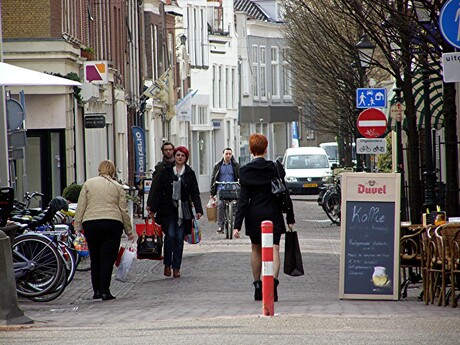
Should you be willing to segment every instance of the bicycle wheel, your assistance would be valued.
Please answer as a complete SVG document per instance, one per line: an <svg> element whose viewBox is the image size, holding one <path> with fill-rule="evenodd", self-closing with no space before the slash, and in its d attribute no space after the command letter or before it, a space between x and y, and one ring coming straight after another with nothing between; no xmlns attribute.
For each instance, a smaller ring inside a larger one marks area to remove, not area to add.
<svg viewBox="0 0 460 345"><path fill-rule="evenodd" d="M38 296L32 297L28 297L28 300L29 299L36 302L48 302L53 300L60 296L64 291L67 285L68 285L68 280L67 271L68 270L64 269L61 274L61 278L57 285L51 292Z"/></svg>
<svg viewBox="0 0 460 345"><path fill-rule="evenodd" d="M79 255L77 251L76 267L76 271L90 271L91 269L91 262L90 255L84 256Z"/></svg>
<svg viewBox="0 0 460 345"><path fill-rule="evenodd" d="M232 239L233 231L232 226L233 228L233 214L232 201L228 200L230 201L226 201L225 210L225 225L226 235L226 239Z"/></svg>
<svg viewBox="0 0 460 345"><path fill-rule="evenodd" d="M65 242L59 242L59 251L64 264L64 266L66 273L67 278L66 279L66 285L68 285L72 280L74 276L76 271L76 267L77 263L76 262L77 252L74 250L68 247Z"/></svg>
<svg viewBox="0 0 460 345"><path fill-rule="evenodd" d="M53 242L44 236L33 234L26 234L18 237L14 240L12 248L13 263L28 263L28 267L27 271L16 279L16 287L18 295L26 297L36 297L52 291L62 278L64 268L63 262L59 253Z"/></svg>
<svg viewBox="0 0 460 345"><path fill-rule="evenodd" d="M340 196L336 192L331 192L324 200L323 205L323 209L324 209L326 214L332 222L336 224L340 224L341 207L340 202Z"/></svg>
<svg viewBox="0 0 460 345"><path fill-rule="evenodd" d="M229 221L229 225L230 237L228 238L232 239L233 237L234 219L234 201L231 201L229 204L229 215L228 217Z"/></svg>

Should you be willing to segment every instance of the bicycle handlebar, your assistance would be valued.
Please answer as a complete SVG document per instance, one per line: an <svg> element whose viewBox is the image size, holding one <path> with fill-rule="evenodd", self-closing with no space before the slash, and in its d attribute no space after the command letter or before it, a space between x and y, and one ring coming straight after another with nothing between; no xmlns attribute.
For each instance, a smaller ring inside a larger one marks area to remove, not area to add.
<svg viewBox="0 0 460 345"><path fill-rule="evenodd" d="M32 200L30 199L37 197L35 196L43 197L44 195L43 193L37 192L31 192L33 193L26 192L24 196L25 199L28 200Z"/></svg>

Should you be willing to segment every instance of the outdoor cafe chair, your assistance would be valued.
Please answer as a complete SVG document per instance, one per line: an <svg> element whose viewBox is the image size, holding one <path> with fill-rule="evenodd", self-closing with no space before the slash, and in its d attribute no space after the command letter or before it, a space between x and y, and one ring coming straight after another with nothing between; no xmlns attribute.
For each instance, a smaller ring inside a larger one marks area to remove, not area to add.
<svg viewBox="0 0 460 345"><path fill-rule="evenodd" d="M426 229L420 224L418 225L413 225L402 228L400 243L400 267L402 280L401 287L401 293L400 291L401 298L406 298L409 285L414 284L418 284L421 279L423 289L422 294L424 294L426 277L425 266L425 248L422 236Z"/></svg>
<svg viewBox="0 0 460 345"><path fill-rule="evenodd" d="M448 296L452 295L452 306L455 307L455 297L454 266L457 266L455 262L455 253L453 252L454 242L454 238L457 238L460 227L460 223L447 223L440 226L435 229L435 239L438 257L437 259L440 264L440 271L441 284L438 305L442 305L445 306L449 304ZM448 292L449 284L450 284L449 294Z"/></svg>
<svg viewBox="0 0 460 345"><path fill-rule="evenodd" d="M438 247L435 232L436 227L432 225L428 225L425 229L424 237L426 242L426 278L425 291L424 295L426 304L432 303L433 305L436 295L440 293L440 279L442 271L442 264L441 253Z"/></svg>

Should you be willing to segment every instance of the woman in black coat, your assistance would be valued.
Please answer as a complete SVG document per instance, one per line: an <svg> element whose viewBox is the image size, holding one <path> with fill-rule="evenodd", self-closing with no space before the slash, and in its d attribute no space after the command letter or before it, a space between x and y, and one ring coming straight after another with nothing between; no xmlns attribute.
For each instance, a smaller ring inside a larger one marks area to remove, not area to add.
<svg viewBox="0 0 460 345"><path fill-rule="evenodd" d="M277 175L275 163L276 164L281 178L284 182L285 172L281 164L265 160L268 143L267 138L261 134L252 134L249 139L249 148L254 158L251 162L240 168L239 174L241 189L234 225L234 237L239 238L243 220L245 218L245 234L250 237L252 246L251 262L254 281L255 292L254 296L255 300L262 300L262 284L261 280L262 258L261 235L261 222L268 220L273 222L273 242L274 246L273 265L273 274L275 283L274 300L278 300L277 290L280 265L279 245L282 234L286 232L286 229L281 208L271 191L271 180ZM289 227L292 228L295 223L292 202L289 198L290 203L286 218Z"/></svg>
<svg viewBox="0 0 460 345"><path fill-rule="evenodd" d="M196 219L200 219L203 213L203 211L198 184L195 173L186 163L189 156L189 152L184 146L180 146L174 149L174 155L175 161L174 165L166 167L160 174L156 190L153 190L150 207L150 214L155 215L162 228L165 235L164 244L164 276L171 276L171 267L173 268L173 277L180 277L180 273L185 235L191 234L193 216L192 209L192 203L195 208L196 214Z"/></svg>

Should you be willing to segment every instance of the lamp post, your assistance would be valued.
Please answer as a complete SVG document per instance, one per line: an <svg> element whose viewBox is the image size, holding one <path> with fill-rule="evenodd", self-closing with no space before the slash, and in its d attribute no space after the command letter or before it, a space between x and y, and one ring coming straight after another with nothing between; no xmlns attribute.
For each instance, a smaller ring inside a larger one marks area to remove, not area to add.
<svg viewBox="0 0 460 345"><path fill-rule="evenodd" d="M402 126L403 116L395 118L395 122L396 142L396 172L400 173L401 179L401 220L407 220L407 200L405 196L405 188L404 184L405 180L404 175L403 152L402 135ZM401 103L401 88L398 86L393 89L396 95L395 99L396 103Z"/></svg>
<svg viewBox="0 0 460 345"><path fill-rule="evenodd" d="M364 33L361 37L360 41L355 45L358 53L359 61L358 72L359 70L360 87L368 87L367 77L367 73L366 71L370 66L376 46L369 40L368 35ZM361 170L360 161L360 155L357 155L357 170L359 171ZM367 163L370 159L369 155L366 155L366 166L367 168L370 164ZM359 108L357 111L357 117L359 114ZM358 132L356 128L356 140Z"/></svg>
<svg viewBox="0 0 460 345"><path fill-rule="evenodd" d="M424 209L431 211L435 210L436 201L435 182L436 177L435 174L433 160L432 144L431 121L431 108L430 85L430 74L428 62L428 46L425 41L422 43L423 47L422 52L423 64L423 68L421 71L423 79L423 98L424 104L423 111L425 127L425 170L424 175L425 179L424 194L425 198ZM424 7L420 1L414 1L414 9L417 20L422 26L430 23L431 19L429 10Z"/></svg>

